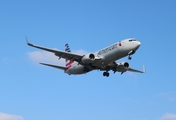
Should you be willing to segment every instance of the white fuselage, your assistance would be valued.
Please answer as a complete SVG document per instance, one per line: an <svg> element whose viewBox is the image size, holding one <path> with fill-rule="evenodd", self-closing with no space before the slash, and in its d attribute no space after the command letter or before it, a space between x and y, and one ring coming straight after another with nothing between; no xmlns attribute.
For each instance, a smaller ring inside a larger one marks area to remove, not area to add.
<svg viewBox="0 0 176 120"><path fill-rule="evenodd" d="M107 65L113 62L126 56L128 56L130 51L134 51L134 52L139 48L140 44L140 42L134 39L126 39L115 43L112 45L98 51L93 54L98 58L102 58L99 60L97 60L90 65L92 66L89 66L88 64L89 70L89 71L94 70L97 68L91 67L95 65L100 67L98 68L102 68ZM88 72L86 70L85 72L85 67L81 65L76 62L74 62L70 68L65 71L66 73L71 74L83 74Z"/></svg>
<svg viewBox="0 0 176 120"><path fill-rule="evenodd" d="M93 70L94 70L98 69L93 67L95 65L102 69L109 64L110 64L115 61L129 55L129 54L133 54L139 47L141 43L135 39L134 38L130 39L132 38L128 39L126 39L115 43L110 46L109 46L94 53L94 54L97 59L96 61L92 62L92 63L87 65L87 67L89 70L90 71L85 71L85 66L83 66L80 64L76 62L73 63L70 68L64 71L69 74L83 74Z"/></svg>

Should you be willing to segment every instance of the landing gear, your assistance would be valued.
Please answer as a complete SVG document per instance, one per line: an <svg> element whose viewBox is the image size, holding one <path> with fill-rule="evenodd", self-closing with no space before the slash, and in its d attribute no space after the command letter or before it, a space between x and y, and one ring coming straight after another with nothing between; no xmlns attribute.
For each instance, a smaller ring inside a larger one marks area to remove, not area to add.
<svg viewBox="0 0 176 120"><path fill-rule="evenodd" d="M103 72L103 76L109 77L109 72Z"/></svg>
<svg viewBox="0 0 176 120"><path fill-rule="evenodd" d="M129 55L128 54L128 59L131 60L133 58Z"/></svg>
<svg viewBox="0 0 176 120"><path fill-rule="evenodd" d="M128 53L128 59L131 60L132 59L131 55L132 55L136 52L132 50Z"/></svg>

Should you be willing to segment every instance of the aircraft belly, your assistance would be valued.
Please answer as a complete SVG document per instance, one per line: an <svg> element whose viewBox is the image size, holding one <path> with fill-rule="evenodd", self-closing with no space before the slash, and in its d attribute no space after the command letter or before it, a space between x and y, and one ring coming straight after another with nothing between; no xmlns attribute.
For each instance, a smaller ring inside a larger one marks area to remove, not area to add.
<svg viewBox="0 0 176 120"><path fill-rule="evenodd" d="M84 68L85 67L81 65L78 65L74 66L69 69L69 73L72 74L84 74L85 73Z"/></svg>

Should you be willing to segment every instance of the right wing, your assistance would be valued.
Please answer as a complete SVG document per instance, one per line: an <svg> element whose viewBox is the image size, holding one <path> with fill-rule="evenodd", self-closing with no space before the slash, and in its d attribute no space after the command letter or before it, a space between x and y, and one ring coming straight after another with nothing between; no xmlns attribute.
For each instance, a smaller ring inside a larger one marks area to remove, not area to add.
<svg viewBox="0 0 176 120"><path fill-rule="evenodd" d="M83 56L84 55L75 54L67 52L59 51L61 50L56 50L48 48L47 48L40 46L29 43L27 37L26 38L27 45L31 46L32 47L38 48L46 51L54 53L54 54L60 58L63 58L68 60L75 61L81 64L81 60Z"/></svg>
<svg viewBox="0 0 176 120"><path fill-rule="evenodd" d="M143 65L143 69L142 70L138 70L131 68L130 67L127 71L135 72L144 73L146 72L146 70L144 66Z"/></svg>
<svg viewBox="0 0 176 120"><path fill-rule="evenodd" d="M110 63L109 65L102 69L99 70L103 71L107 71L111 70L115 72L113 73L118 72L119 72L123 73L127 71L133 72L144 73L146 72L144 65L142 70L138 70L133 68L130 68L128 63L126 62L119 63L113 62L114 63ZM126 63L127 66L126 67L124 63Z"/></svg>

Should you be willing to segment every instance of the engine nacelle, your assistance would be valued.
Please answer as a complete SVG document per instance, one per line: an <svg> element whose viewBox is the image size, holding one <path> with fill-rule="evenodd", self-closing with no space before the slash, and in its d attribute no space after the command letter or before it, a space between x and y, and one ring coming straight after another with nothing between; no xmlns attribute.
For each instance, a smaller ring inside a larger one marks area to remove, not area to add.
<svg viewBox="0 0 176 120"><path fill-rule="evenodd" d="M86 54L82 59L82 63L87 64L92 63L95 59L95 55L91 53L92 54Z"/></svg>
<svg viewBox="0 0 176 120"><path fill-rule="evenodd" d="M129 67L130 66L128 62L122 62L118 64L117 63L116 71L121 72L125 72Z"/></svg>
<svg viewBox="0 0 176 120"><path fill-rule="evenodd" d="M130 65L129 64L128 62L123 62L119 64L122 65L123 65L125 69L128 69Z"/></svg>

